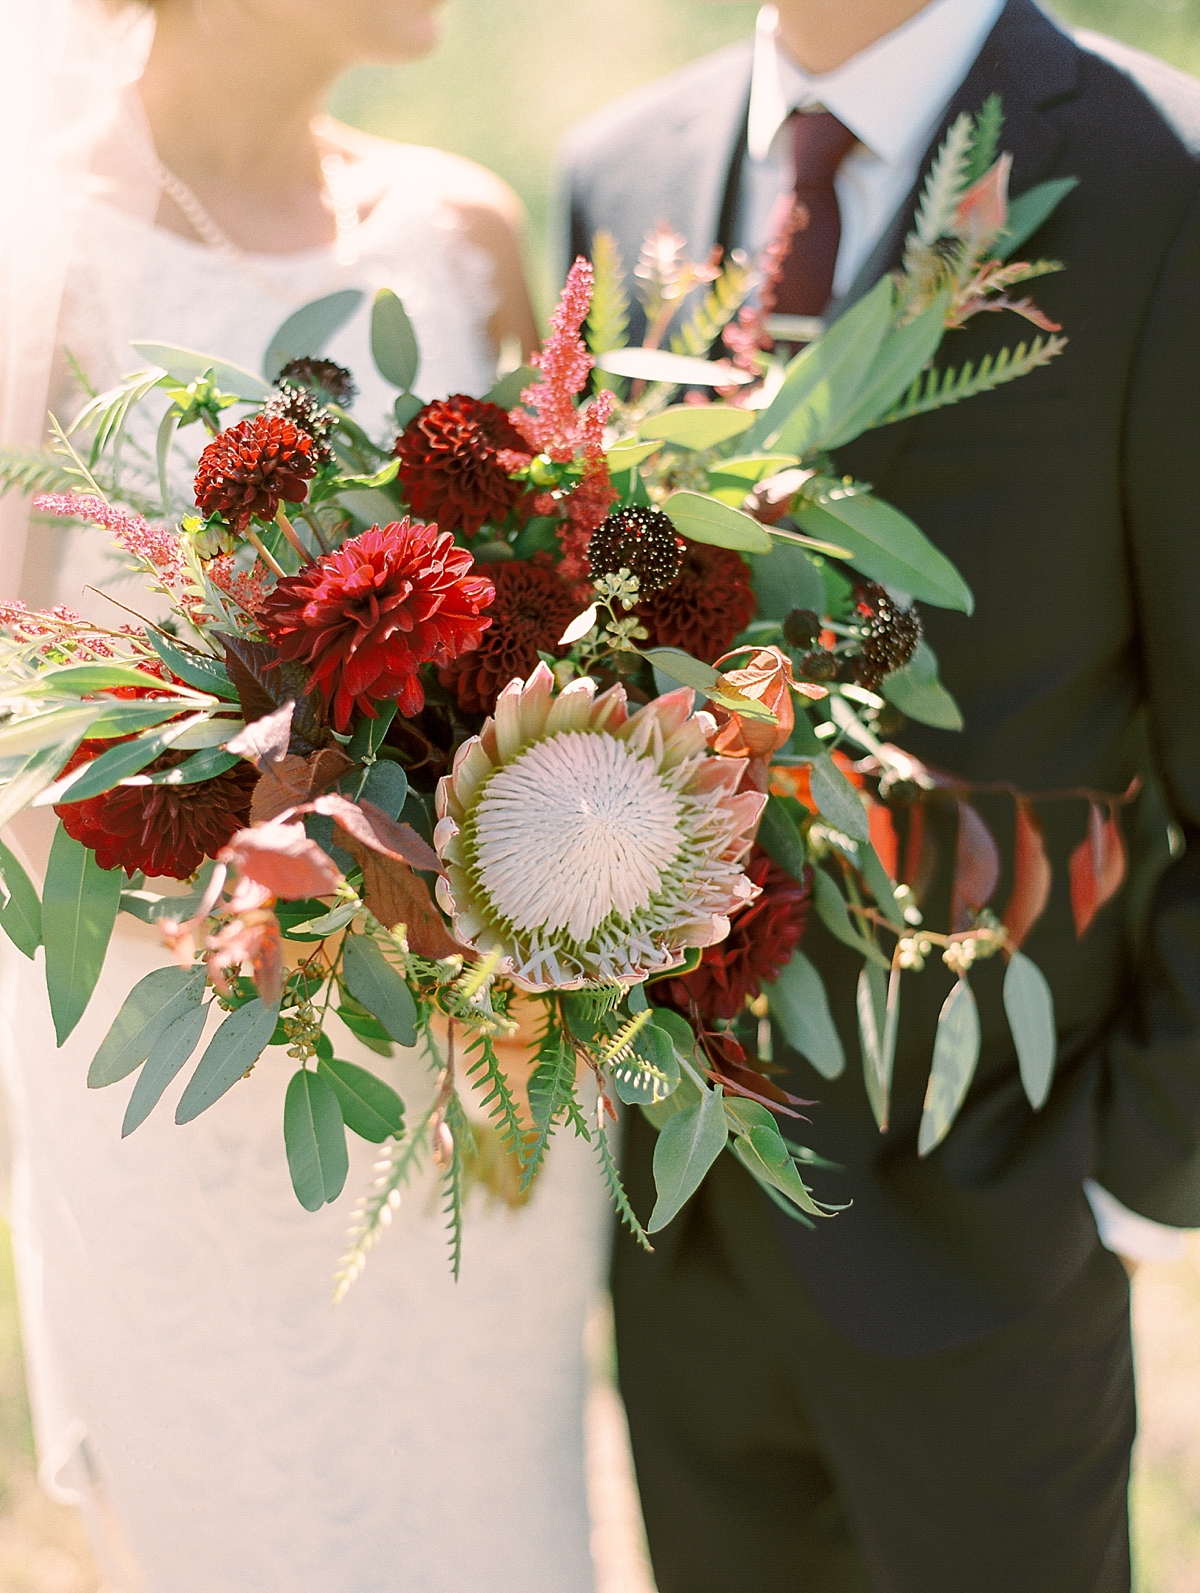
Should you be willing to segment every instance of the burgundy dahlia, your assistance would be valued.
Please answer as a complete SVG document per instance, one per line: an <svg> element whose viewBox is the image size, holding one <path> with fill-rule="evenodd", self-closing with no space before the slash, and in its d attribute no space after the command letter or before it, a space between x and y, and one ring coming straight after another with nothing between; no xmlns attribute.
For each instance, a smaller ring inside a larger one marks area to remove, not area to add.
<svg viewBox="0 0 1200 1593"><path fill-rule="evenodd" d="M302 503L307 495L307 481L315 474L314 442L312 436L281 416L261 413L217 435L201 454L195 481L195 501L205 515L219 512L236 531L244 531L253 516L266 523L275 519L281 499L294 503Z"/></svg>
<svg viewBox="0 0 1200 1593"><path fill-rule="evenodd" d="M118 786L95 797L54 807L68 835L95 852L99 866L107 870L123 867L130 878L140 870L150 877L191 878L206 857L213 857L249 819L251 799L259 775L250 763L242 762L210 780L184 785ZM66 766L67 772L96 757L114 745L115 741L84 741ZM178 765L188 755L168 750L143 771L152 774Z"/></svg>
<svg viewBox="0 0 1200 1593"><path fill-rule="evenodd" d="M810 904L810 884L807 875L803 883L797 881L756 845L746 872L750 879L761 888L761 896L733 918L730 933L724 941L705 949L699 966L690 973L654 983L648 990L658 1005L672 1004L686 1013L693 1001L705 1020L732 1019L760 994L763 983L772 983L790 960L804 933Z"/></svg>
<svg viewBox="0 0 1200 1593"><path fill-rule="evenodd" d="M494 598L492 582L471 574L471 554L455 546L450 533L407 519L369 530L292 576L279 580L257 614L258 621L285 659L307 665L330 706L335 729L344 732L356 707L375 718L373 701L395 698L406 717L421 711L425 697L417 672L426 661L443 667L478 643L491 622L482 612Z"/></svg>
<svg viewBox="0 0 1200 1593"><path fill-rule="evenodd" d="M648 630L654 645L679 647L708 663L730 650L737 635L751 622L757 609L747 567L736 552L699 543L687 543L680 573L669 590L638 606L637 614Z"/></svg>
<svg viewBox="0 0 1200 1593"><path fill-rule="evenodd" d="M526 679L537 667L539 652L555 652L562 634L577 611L577 603L551 563L521 561L489 567L496 595L489 613L491 627L476 650L464 654L440 672L441 684L456 691L459 708L468 713L491 713L500 690L514 678Z"/></svg>
<svg viewBox="0 0 1200 1593"><path fill-rule="evenodd" d="M401 462L399 475L409 503L418 515L437 522L441 528L474 536L485 521L501 522L525 493L525 484L508 479L514 461L503 456L516 453L528 458L528 448L502 408L461 394L427 404L396 441L394 451Z"/></svg>

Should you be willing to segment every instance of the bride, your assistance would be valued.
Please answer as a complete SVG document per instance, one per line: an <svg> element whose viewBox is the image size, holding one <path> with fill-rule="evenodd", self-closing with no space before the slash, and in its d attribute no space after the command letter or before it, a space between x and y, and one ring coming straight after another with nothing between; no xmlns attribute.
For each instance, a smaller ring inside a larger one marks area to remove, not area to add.
<svg viewBox="0 0 1200 1593"><path fill-rule="evenodd" d="M132 983L165 959L150 930L123 916L92 1006L70 1041L57 1051L40 975L5 943L2 1051L14 1140L13 1223L25 1339L43 1485L83 1505L111 1585L122 1593L516 1593L581 1593L592 1585L582 1459L583 1317L599 1277L606 1230L604 1197L586 1145L563 1138L529 1206L516 1211L478 1196L470 1213L462 1283L453 1284L432 1189L414 1184L362 1277L335 1311L329 1293L356 1196L371 1180L371 1147L362 1145L341 1200L311 1216L292 1197L280 1125L285 1073L265 1063L196 1123L177 1129L171 1100L128 1140L120 1140L126 1090L86 1091L88 1061ZM62 347L99 388L136 365L135 337L204 349L257 371L270 335L296 307L344 287L395 289L411 315L422 349L421 396L488 390L502 340L529 348L535 331L520 267L516 198L491 174L453 156L365 137L318 115L332 79L352 63L417 57L433 44L438 0L161 0L152 11L101 17L89 0L3 0L4 40L53 52L52 92L9 81L38 115L59 119L57 149L88 181L51 206L20 161L26 235L4 264L4 442L36 442L46 407L79 408ZM83 586L106 584L102 534L26 524L7 498L1 581L33 607L62 602L112 623L113 610ZM356 375L358 422L382 436L390 396L371 365L364 307L326 351ZM412 1113L433 1093L426 1065L402 1054L390 1074ZM17 837L35 867L46 836Z"/></svg>

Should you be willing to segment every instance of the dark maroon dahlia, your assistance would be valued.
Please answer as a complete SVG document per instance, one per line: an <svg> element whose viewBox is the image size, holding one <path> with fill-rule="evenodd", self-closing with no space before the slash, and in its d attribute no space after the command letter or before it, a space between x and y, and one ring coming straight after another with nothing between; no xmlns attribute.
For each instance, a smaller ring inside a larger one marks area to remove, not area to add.
<svg viewBox="0 0 1200 1593"><path fill-rule="evenodd" d="M375 718L374 701L397 698L401 714L412 716L424 706L424 692L417 671L427 662L445 667L462 653L477 646L491 622L483 612L495 597L491 581L472 574L471 553L455 546L449 532L408 520L370 529L294 575L279 580L258 611L257 619L284 659L306 665L330 706L335 730L345 733L355 707Z"/></svg>
<svg viewBox="0 0 1200 1593"><path fill-rule="evenodd" d="M505 411L493 404L460 394L427 404L397 439L393 451L401 462L399 474L408 503L416 513L447 530L474 536L485 521L501 523L528 490L523 482L510 480L509 471L517 462L512 455L528 458L527 445L511 424Z"/></svg>
<svg viewBox="0 0 1200 1593"><path fill-rule="evenodd" d="M853 662L854 679L858 685L872 690L890 673L905 666L911 659L922 636L921 622L914 608L905 608L895 604L885 589L876 583L867 581L855 586L856 610L865 622L861 650Z"/></svg>
<svg viewBox="0 0 1200 1593"><path fill-rule="evenodd" d="M333 361L310 357L300 357L283 366L275 385L288 383L306 388L324 400L336 403L343 408L349 408L356 398L358 389L349 370Z"/></svg>
<svg viewBox="0 0 1200 1593"><path fill-rule="evenodd" d="M485 714L493 711L498 693L510 680L527 678L538 664L540 652L556 652L560 637L577 611L577 603L549 560L512 562L487 567L495 588L495 599L489 611L491 626L476 649L463 654L439 673L442 685L455 691L459 707L467 713Z"/></svg>
<svg viewBox="0 0 1200 1593"><path fill-rule="evenodd" d="M686 1013L693 1001L704 1020L733 1019L761 992L762 986L773 982L792 957L804 933L810 904L810 886L808 872L803 883L797 881L756 845L747 868L748 877L762 889L758 899L735 916L727 939L704 950L700 965L690 973L654 983L647 990L657 1004L674 1006Z"/></svg>
<svg viewBox="0 0 1200 1593"><path fill-rule="evenodd" d="M678 578L669 590L638 606L637 613L655 645L679 647L707 663L729 651L737 635L751 622L757 609L747 567L738 554L730 550L698 543L687 543Z"/></svg>
<svg viewBox="0 0 1200 1593"><path fill-rule="evenodd" d="M261 413L217 435L201 453L195 483L196 504L206 516L218 512L237 531L244 531L253 517L267 523L275 519L281 501L303 503L308 491L307 483L316 470L313 438L288 419Z"/></svg>
<svg viewBox="0 0 1200 1593"><path fill-rule="evenodd" d="M94 852L101 869L123 868L130 877L140 871L151 877L191 878L206 857L214 857L238 829L248 825L251 801L258 774L250 763L242 762L210 780L184 785L121 786L80 802L58 804L54 810L69 835ZM108 750L116 741L84 741L66 766L66 773ZM186 753L167 751L142 771L149 775L175 767L186 759Z"/></svg>
<svg viewBox="0 0 1200 1593"><path fill-rule="evenodd" d="M288 383L279 384L263 407L262 414L287 420L313 438L313 459L317 466L324 466L333 457L329 442L334 422L333 416L308 389Z"/></svg>
<svg viewBox="0 0 1200 1593"><path fill-rule="evenodd" d="M642 600L649 600L672 587L681 572L685 545L668 516L659 509L635 505L614 510L592 534L586 551L593 578L616 573L625 568L638 578Z"/></svg>

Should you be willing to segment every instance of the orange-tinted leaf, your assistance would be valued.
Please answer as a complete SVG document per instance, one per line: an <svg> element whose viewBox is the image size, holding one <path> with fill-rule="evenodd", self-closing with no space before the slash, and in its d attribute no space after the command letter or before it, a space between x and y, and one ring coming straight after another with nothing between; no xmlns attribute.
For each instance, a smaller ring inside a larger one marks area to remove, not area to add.
<svg viewBox="0 0 1200 1593"><path fill-rule="evenodd" d="M250 723L226 744L226 750L244 757L260 768L281 763L287 755L290 743L292 719L295 703L289 700L272 712Z"/></svg>
<svg viewBox="0 0 1200 1593"><path fill-rule="evenodd" d="M219 861L236 867L243 877L265 888L278 898L291 899L326 895L335 891L342 877L335 863L316 843L307 837L302 824L273 821L237 832L219 855Z"/></svg>
<svg viewBox="0 0 1200 1593"><path fill-rule="evenodd" d="M250 814L252 824L264 822L305 803L326 790L354 766L353 761L338 747L322 749L306 758L293 754L286 756L278 763L268 765L264 776L255 788Z"/></svg>
<svg viewBox="0 0 1200 1593"><path fill-rule="evenodd" d="M410 949L419 955L434 959L457 955L468 955L451 936L431 898L425 882L404 862L366 846L350 833L345 838L345 847L360 865L363 873L363 896L368 908L389 929L404 924Z"/></svg>
<svg viewBox="0 0 1200 1593"><path fill-rule="evenodd" d="M778 648L768 647L756 652L745 667L724 673L724 684L738 693L759 703L775 715L775 724L748 718L734 710L723 723L713 745L716 752L724 756L768 758L791 738L795 721L791 690L795 684L790 661Z"/></svg>
<svg viewBox="0 0 1200 1593"><path fill-rule="evenodd" d="M1088 835L1073 852L1070 859L1071 899L1077 937L1082 939L1100 908L1116 894L1124 880L1126 869L1125 849L1114 811L1110 809L1106 815L1101 803L1090 804Z"/></svg>
<svg viewBox="0 0 1200 1593"><path fill-rule="evenodd" d="M868 823L871 843L889 879L894 881L899 878L899 842L892 814L886 805L872 800L868 805Z"/></svg>
<svg viewBox="0 0 1200 1593"><path fill-rule="evenodd" d="M399 822L369 801L354 802L336 793L329 793L313 802L313 810L332 817L344 832L375 852L418 869L443 874L445 870L435 852L411 826Z"/></svg>
<svg viewBox="0 0 1200 1593"><path fill-rule="evenodd" d="M1014 877L1012 895L1002 918L1014 951L1020 947L1046 907L1050 894L1052 873L1046 850L1040 819L1031 803L1026 798L1017 798L1014 852Z"/></svg>
<svg viewBox="0 0 1200 1593"><path fill-rule="evenodd" d="M958 804L959 821L951 912L951 931L956 934L970 928L975 915L986 906L997 886L1000 870L999 853L994 839L979 813L972 805L960 800Z"/></svg>

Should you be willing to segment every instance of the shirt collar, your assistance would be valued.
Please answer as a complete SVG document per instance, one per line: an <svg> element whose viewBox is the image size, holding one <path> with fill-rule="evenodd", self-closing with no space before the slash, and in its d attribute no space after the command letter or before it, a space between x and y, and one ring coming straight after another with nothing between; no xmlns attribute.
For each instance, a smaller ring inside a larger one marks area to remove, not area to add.
<svg viewBox="0 0 1200 1593"><path fill-rule="evenodd" d="M763 5L757 21L748 126L748 150L752 160L764 160L780 127L793 110L818 105L832 112L874 155L887 164L899 167L921 155L947 102L966 75L1004 7L1004 0L933 0L922 11L835 70L819 77L806 73L776 43L777 13L774 5Z"/></svg>

